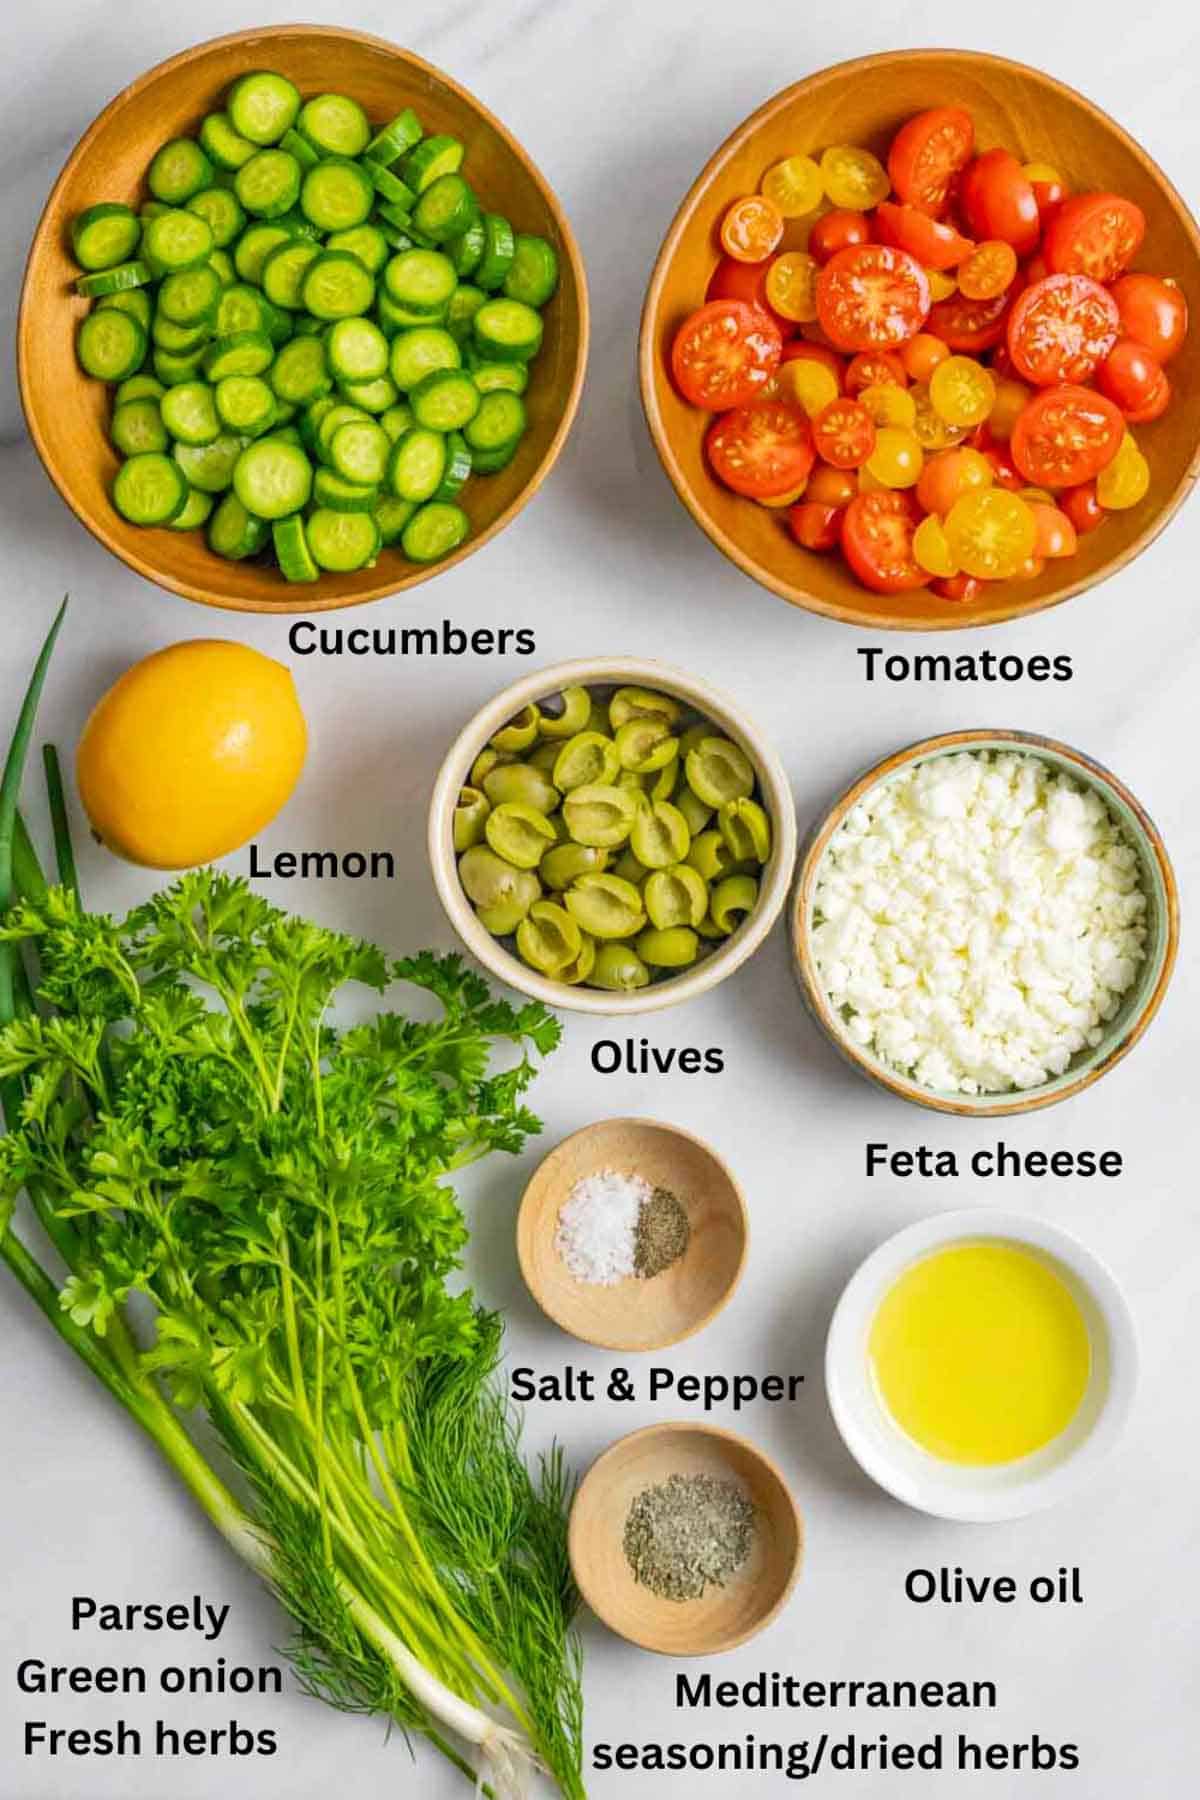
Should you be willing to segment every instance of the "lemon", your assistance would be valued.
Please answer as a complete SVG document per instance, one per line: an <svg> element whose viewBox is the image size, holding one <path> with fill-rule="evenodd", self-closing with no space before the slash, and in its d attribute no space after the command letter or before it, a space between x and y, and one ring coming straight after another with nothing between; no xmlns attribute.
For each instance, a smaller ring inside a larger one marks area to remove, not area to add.
<svg viewBox="0 0 1200 1800"><path fill-rule="evenodd" d="M154 653L130 667L96 705L83 730L77 752L77 778L81 800L96 835L113 852L131 862L161 869L181 869L209 862L240 847L276 815L290 796L303 766L308 733L290 672L281 664L244 645L220 640L191 640Z"/></svg>

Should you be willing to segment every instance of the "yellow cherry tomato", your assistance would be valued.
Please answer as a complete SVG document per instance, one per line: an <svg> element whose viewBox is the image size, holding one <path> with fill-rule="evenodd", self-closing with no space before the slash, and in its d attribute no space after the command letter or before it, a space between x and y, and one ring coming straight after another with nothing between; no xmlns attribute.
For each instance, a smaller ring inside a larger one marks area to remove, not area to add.
<svg viewBox="0 0 1200 1800"><path fill-rule="evenodd" d="M897 427L912 432L916 418L916 405L909 390L891 382L870 384L855 396L867 409L876 427Z"/></svg>
<svg viewBox="0 0 1200 1800"><path fill-rule="evenodd" d="M923 452L914 431L885 425L877 431L875 447L866 465L872 475L887 488L906 488L914 486L919 478L923 462Z"/></svg>
<svg viewBox="0 0 1200 1800"><path fill-rule="evenodd" d="M824 197L824 187L820 167L811 156L796 154L785 158L768 169L760 184L760 192L772 201L784 218L803 217L815 211Z"/></svg>
<svg viewBox="0 0 1200 1800"><path fill-rule="evenodd" d="M884 490L887 485L871 472L869 465L863 465L857 472L857 481L859 493L865 493Z"/></svg>
<svg viewBox="0 0 1200 1800"><path fill-rule="evenodd" d="M801 499L805 492L807 485L807 478L785 495L772 498L760 498L758 504L771 509L784 509L794 504Z"/></svg>
<svg viewBox="0 0 1200 1800"><path fill-rule="evenodd" d="M1017 418L1032 395L1031 387L1015 379L1005 378L996 382L995 397L987 422L990 434L998 440L1005 441L1009 439Z"/></svg>
<svg viewBox="0 0 1200 1800"><path fill-rule="evenodd" d="M935 302L950 298L957 290L957 280L950 272L926 269L926 274L929 284L931 300Z"/></svg>
<svg viewBox="0 0 1200 1800"><path fill-rule="evenodd" d="M1150 472L1148 463L1132 435L1127 431L1114 458L1096 477L1096 498L1105 510L1125 510L1137 505L1144 497L1150 485Z"/></svg>
<svg viewBox="0 0 1200 1800"><path fill-rule="evenodd" d="M799 404L811 419L839 395L840 390L837 377L827 365L808 358L797 358L780 366L774 378L774 387L779 396Z"/></svg>
<svg viewBox="0 0 1200 1800"><path fill-rule="evenodd" d="M959 573L958 565L951 553L943 525L937 517L931 514L923 519L915 531L912 544L913 556L919 566L934 576L949 578Z"/></svg>
<svg viewBox="0 0 1200 1800"><path fill-rule="evenodd" d="M1029 503L1038 503L1056 506L1057 502L1053 494L1048 490L1035 486L1026 486L1017 490L1018 497Z"/></svg>
<svg viewBox="0 0 1200 1800"><path fill-rule="evenodd" d="M816 283L820 268L814 257L804 251L789 251L774 258L768 269L765 286L767 299L771 307L784 318L801 323L811 322L817 318Z"/></svg>
<svg viewBox="0 0 1200 1800"><path fill-rule="evenodd" d="M992 409L996 392L995 379L985 366L970 356L952 355L935 369L929 383L930 400L935 411L952 426L972 428L987 419Z"/></svg>
<svg viewBox="0 0 1200 1800"><path fill-rule="evenodd" d="M955 502L944 523L949 553L955 558L961 571L978 579L1008 579L1018 574L1033 555L1036 538L1036 518L1030 506L1017 495L995 486L972 491Z"/></svg>
<svg viewBox="0 0 1200 1800"><path fill-rule="evenodd" d="M913 430L922 448L927 452L949 448L959 444L967 434L967 427L950 425L932 405L929 383L916 383L909 389L916 409L916 416Z"/></svg>
<svg viewBox="0 0 1200 1800"><path fill-rule="evenodd" d="M859 147L842 145L827 148L821 157L820 170L826 193L834 208L867 212L885 199L892 188L887 171L872 153Z"/></svg>
<svg viewBox="0 0 1200 1800"><path fill-rule="evenodd" d="M1059 184L1064 186L1063 179L1059 171L1049 164L1042 162L1031 162L1023 166L1022 172L1028 181L1043 183L1047 185Z"/></svg>

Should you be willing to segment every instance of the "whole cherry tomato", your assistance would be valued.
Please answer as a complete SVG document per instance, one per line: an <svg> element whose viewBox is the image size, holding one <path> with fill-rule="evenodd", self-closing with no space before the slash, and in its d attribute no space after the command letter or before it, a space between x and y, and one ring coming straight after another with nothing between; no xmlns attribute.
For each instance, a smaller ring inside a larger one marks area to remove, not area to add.
<svg viewBox="0 0 1200 1800"><path fill-rule="evenodd" d="M818 552L827 552L837 548L840 542L844 507L806 499L791 507L788 514L789 527L797 542L807 549Z"/></svg>
<svg viewBox="0 0 1200 1800"><path fill-rule="evenodd" d="M1076 529L1069 515L1057 506L1039 501L1031 501L1030 505L1035 517L1036 529L1034 556L1042 560L1066 557L1074 554L1077 547Z"/></svg>
<svg viewBox="0 0 1200 1800"><path fill-rule="evenodd" d="M895 134L888 155L888 175L901 201L920 208L931 215L939 215L946 207L953 179L970 158L974 143L974 127L970 114L959 107L939 107L922 112L906 122Z"/></svg>
<svg viewBox="0 0 1200 1800"><path fill-rule="evenodd" d="M1139 424L1151 422L1161 416L1168 408L1171 398L1171 386L1165 372L1160 371L1158 379L1148 397L1141 406L1126 411L1127 422Z"/></svg>
<svg viewBox="0 0 1200 1800"><path fill-rule="evenodd" d="M902 346L898 354L906 373L914 382L927 384L937 366L950 355L950 348L942 339L927 332L919 332Z"/></svg>
<svg viewBox="0 0 1200 1800"><path fill-rule="evenodd" d="M839 251L868 243L871 239L871 226L867 215L856 211L838 209L826 213L815 222L809 235L807 248L819 263L826 263Z"/></svg>
<svg viewBox="0 0 1200 1800"><path fill-rule="evenodd" d="M805 499L834 507L845 507L859 491L856 479L850 471L839 469L821 460L814 466L805 490Z"/></svg>
<svg viewBox="0 0 1200 1800"><path fill-rule="evenodd" d="M1159 384L1165 379L1161 368L1148 349L1131 337L1122 337L1116 341L1105 360L1099 365L1096 378L1099 389L1119 406L1128 415L1146 406L1156 395Z"/></svg>
<svg viewBox="0 0 1200 1800"><path fill-rule="evenodd" d="M1038 245L1040 222L1037 203L1032 186L1015 156L1005 149L997 148L983 153L968 164L963 173L960 191L961 204L968 224L974 236L981 240L999 239L1009 243L1020 257L1027 255Z"/></svg>
<svg viewBox="0 0 1200 1800"><path fill-rule="evenodd" d="M1103 523L1106 515L1098 500L1095 481L1090 481L1065 490L1060 497L1061 507L1079 535L1087 534Z"/></svg>
<svg viewBox="0 0 1200 1800"><path fill-rule="evenodd" d="M1111 292L1118 309L1122 332L1145 346L1161 366L1167 364L1180 348L1186 336L1188 320L1186 300L1177 285L1156 276L1139 272L1123 275L1112 285Z"/></svg>

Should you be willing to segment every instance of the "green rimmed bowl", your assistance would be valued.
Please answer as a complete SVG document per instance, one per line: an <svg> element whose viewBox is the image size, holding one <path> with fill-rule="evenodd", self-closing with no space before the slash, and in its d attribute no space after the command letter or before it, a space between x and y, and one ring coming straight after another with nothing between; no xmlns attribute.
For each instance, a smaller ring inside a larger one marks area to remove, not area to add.
<svg viewBox="0 0 1200 1800"><path fill-rule="evenodd" d="M1177 882L1160 833L1141 804L1115 775L1084 753L1053 739L1025 732L979 729L946 733L901 749L866 771L840 797L810 834L802 855L791 907L791 932L794 960L805 1001L816 1022L838 1051L864 1076L901 1098L940 1112L976 1117L1032 1112L1074 1096L1102 1077L1134 1047L1158 1011L1173 971L1178 947L1179 913ZM1138 857L1142 888L1149 900L1147 954L1137 978L1098 1045L1078 1053L1063 1074L1033 1089L966 1096L922 1086L849 1037L841 1011L829 1001L812 949L814 899L819 871L831 839L854 805L913 765L943 756L985 750L1022 752L1036 757L1096 792L1123 826Z"/></svg>

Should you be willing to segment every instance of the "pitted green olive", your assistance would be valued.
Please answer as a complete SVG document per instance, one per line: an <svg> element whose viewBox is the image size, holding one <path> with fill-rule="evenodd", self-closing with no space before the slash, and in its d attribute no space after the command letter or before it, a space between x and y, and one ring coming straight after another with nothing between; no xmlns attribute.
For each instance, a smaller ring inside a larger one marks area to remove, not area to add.
<svg viewBox="0 0 1200 1800"><path fill-rule="evenodd" d="M631 992L647 986L650 981L650 972L633 947L622 943L608 943L598 947L590 978L590 984L601 989L617 992Z"/></svg>
<svg viewBox="0 0 1200 1800"><path fill-rule="evenodd" d="M600 939L619 939L633 936L645 926L646 916L639 889L617 876L605 873L582 874L565 894L565 905L582 929Z"/></svg>
<svg viewBox="0 0 1200 1800"><path fill-rule="evenodd" d="M516 760L511 753L501 753L489 745L483 749L476 758L472 766L469 777L469 785L482 789L488 773L501 764L511 764Z"/></svg>
<svg viewBox="0 0 1200 1800"><path fill-rule="evenodd" d="M682 766L678 752L655 775L646 777L646 789L651 801L670 800L674 796Z"/></svg>
<svg viewBox="0 0 1200 1800"><path fill-rule="evenodd" d="M621 767L615 741L601 733L588 730L577 734L563 745L556 759L552 775L555 786L565 793L582 786L606 785L615 781Z"/></svg>
<svg viewBox="0 0 1200 1800"><path fill-rule="evenodd" d="M667 721L660 717L634 718L617 729L615 739L622 768L641 774L655 773L677 758L679 753L678 741L671 733Z"/></svg>
<svg viewBox="0 0 1200 1800"><path fill-rule="evenodd" d="M517 804L528 806L547 816L556 810L560 802L560 795L545 773L528 763L517 762L495 767L484 778L484 792L492 805Z"/></svg>
<svg viewBox="0 0 1200 1800"><path fill-rule="evenodd" d="M710 913L706 911L705 916L694 926L702 940L717 940L724 939L728 934L717 926L713 921ZM702 947L706 952L714 946L710 944Z"/></svg>
<svg viewBox="0 0 1200 1800"><path fill-rule="evenodd" d="M646 794L645 778L640 774L633 771L622 769L616 778L615 785L634 794L644 798Z"/></svg>
<svg viewBox="0 0 1200 1800"><path fill-rule="evenodd" d="M494 807L484 824L487 842L496 854L519 868L535 869L547 847L555 841L555 830L545 815L529 805L509 802Z"/></svg>
<svg viewBox="0 0 1200 1800"><path fill-rule="evenodd" d="M530 748L537 740L540 714L536 704L530 703L491 738L491 746L499 751L518 754Z"/></svg>
<svg viewBox="0 0 1200 1800"><path fill-rule="evenodd" d="M630 841L635 855L649 869L663 868L684 860L690 848L691 838L683 815L668 800L648 804L641 809L633 823Z"/></svg>
<svg viewBox="0 0 1200 1800"><path fill-rule="evenodd" d="M459 875L464 890L470 900L479 908L491 908L509 900L527 885L524 873L486 845L477 845L468 849L459 860ZM540 885L534 876L533 885L540 890ZM530 899L537 898L536 892Z"/></svg>
<svg viewBox="0 0 1200 1800"><path fill-rule="evenodd" d="M701 833L692 840L686 860L707 882L712 882L728 874L733 861L730 851L719 830L711 829Z"/></svg>
<svg viewBox="0 0 1200 1800"><path fill-rule="evenodd" d="M750 914L757 902L759 888L757 880L749 875L732 875L720 882L711 890L709 906L710 916L717 927L726 934L732 932L744 916Z"/></svg>
<svg viewBox="0 0 1200 1800"><path fill-rule="evenodd" d="M675 803L683 815L694 838L700 834L713 818L713 808L700 800L685 782L683 790L675 799Z"/></svg>
<svg viewBox="0 0 1200 1800"><path fill-rule="evenodd" d="M564 891L579 875L602 872L608 865L608 852L602 848L565 842L546 849L539 866L539 873L546 886L555 891Z"/></svg>
<svg viewBox="0 0 1200 1800"><path fill-rule="evenodd" d="M461 853L483 840L485 822L490 810L490 803L485 794L470 786L462 788L453 816L452 833L455 852Z"/></svg>
<svg viewBox="0 0 1200 1800"><path fill-rule="evenodd" d="M553 776L553 768L561 746L550 739L540 743L526 755L525 763L540 770L549 777Z"/></svg>
<svg viewBox="0 0 1200 1800"><path fill-rule="evenodd" d="M708 908L708 892L706 884L697 871L686 863L678 863L672 867L655 871L647 878L643 892L644 905L651 924L659 930L682 925L698 927Z"/></svg>
<svg viewBox="0 0 1200 1800"><path fill-rule="evenodd" d="M548 711L543 703L540 714L540 729L542 736L548 739L567 739L587 729L592 711L592 700L589 692L584 686L572 685L561 692L561 710Z"/></svg>
<svg viewBox="0 0 1200 1800"><path fill-rule="evenodd" d="M632 850L627 847L620 855L612 867L612 872L636 887L641 887L647 877L648 871L633 854Z"/></svg>
<svg viewBox="0 0 1200 1800"><path fill-rule="evenodd" d="M712 725L706 721L701 720L687 727L680 736L680 755L684 760L704 740L715 735Z"/></svg>
<svg viewBox="0 0 1200 1800"><path fill-rule="evenodd" d="M572 960L557 972L557 979L569 985L579 985L588 981L594 967L598 947L594 939L583 931L580 950Z"/></svg>
<svg viewBox="0 0 1200 1800"><path fill-rule="evenodd" d="M511 869L510 873L516 880L511 892L492 906L477 906L477 915L481 923L493 936L502 937L511 935L532 906L541 896L541 885L536 875L531 871Z"/></svg>
<svg viewBox="0 0 1200 1800"><path fill-rule="evenodd" d="M516 930L517 951L527 964L542 973L555 975L575 960L582 948L582 935L576 922L560 905L540 899L531 908Z"/></svg>
<svg viewBox="0 0 1200 1800"><path fill-rule="evenodd" d="M679 702L661 692L631 686L617 689L610 698L608 705L608 716L611 727L615 731L635 718L660 717L670 725L679 719L682 709Z"/></svg>
<svg viewBox="0 0 1200 1800"><path fill-rule="evenodd" d="M761 864L767 861L771 852L771 825L765 810L755 801L743 798L729 802L721 808L718 818L720 831L734 859L739 862L752 861Z"/></svg>
<svg viewBox="0 0 1200 1800"><path fill-rule="evenodd" d="M700 799L716 808L736 799L751 796L755 783L753 766L741 750L728 739L713 736L702 739L686 756L686 770L688 783Z"/></svg>
<svg viewBox="0 0 1200 1800"><path fill-rule="evenodd" d="M697 932L685 926L678 926L666 929L651 929L643 932L636 940L635 948L643 961L652 967L663 968L678 968L685 967L696 960L699 944Z"/></svg>
<svg viewBox="0 0 1200 1800"><path fill-rule="evenodd" d="M579 787L566 794L563 805L563 815L570 835L577 843L606 848L615 848L625 842L642 810L638 797L628 791L611 785L597 784Z"/></svg>

